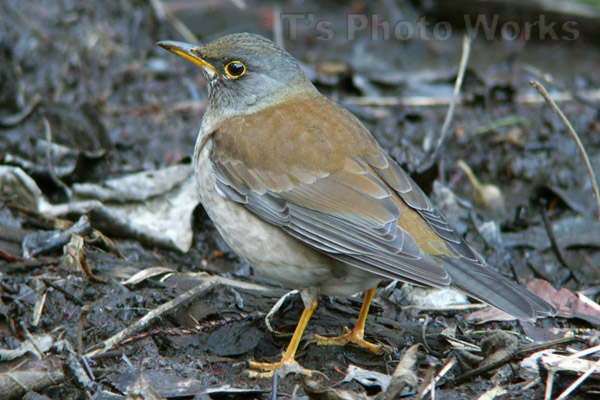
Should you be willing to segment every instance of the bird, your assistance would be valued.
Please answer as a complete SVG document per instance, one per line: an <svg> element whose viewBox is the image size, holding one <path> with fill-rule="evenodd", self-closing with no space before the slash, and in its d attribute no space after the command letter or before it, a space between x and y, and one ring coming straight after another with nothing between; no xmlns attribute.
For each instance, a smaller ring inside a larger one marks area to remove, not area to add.
<svg viewBox="0 0 600 400"><path fill-rule="evenodd" d="M279 361L270 363L249 361L249 377L266 378L279 371L292 371L310 375L311 371L300 366L294 357L307 324L318 303L319 295L341 296L365 292L357 323L352 330L347 329L338 337L317 337L317 343L323 345L341 345L352 343L377 354L384 352L381 345L364 340L366 316L377 285L384 279L397 280L425 287L452 288L523 320L532 321L539 316L555 315L553 307L539 297L489 267L481 255L449 224L447 219L412 179L382 147L358 118L336 102L321 94L308 78L294 57L265 37L250 33L233 33L199 45L175 41L159 41L157 45L197 65L207 81L208 98L194 150L193 161L200 200L207 214L224 240L237 255L260 273L286 286L299 290L304 309L291 340Z"/></svg>

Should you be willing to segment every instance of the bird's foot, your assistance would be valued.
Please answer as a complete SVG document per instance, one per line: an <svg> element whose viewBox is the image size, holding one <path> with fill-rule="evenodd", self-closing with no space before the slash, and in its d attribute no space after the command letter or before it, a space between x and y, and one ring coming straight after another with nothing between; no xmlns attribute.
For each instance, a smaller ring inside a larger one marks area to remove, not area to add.
<svg viewBox="0 0 600 400"><path fill-rule="evenodd" d="M291 373L300 374L309 377L318 372L301 367L295 359L286 360L282 358L279 362L272 363L249 361L249 369L245 371L248 377L256 379L265 378L271 378L277 372L282 378Z"/></svg>
<svg viewBox="0 0 600 400"><path fill-rule="evenodd" d="M327 337L319 335L314 335L310 340L310 342L316 342L317 345L333 345L342 346L351 343L356 345L375 354L383 354L391 350L385 345L372 343L363 339L364 331L359 329L350 330L348 327L343 327L342 335L334 337Z"/></svg>

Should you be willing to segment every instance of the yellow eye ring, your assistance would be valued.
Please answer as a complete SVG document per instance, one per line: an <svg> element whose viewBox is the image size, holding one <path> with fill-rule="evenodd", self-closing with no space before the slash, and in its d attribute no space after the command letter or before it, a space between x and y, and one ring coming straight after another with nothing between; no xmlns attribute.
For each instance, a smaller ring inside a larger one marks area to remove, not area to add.
<svg viewBox="0 0 600 400"><path fill-rule="evenodd" d="M239 78L245 74L246 72L246 68L245 64L240 61L231 61L225 66L224 70L227 76L231 77L229 78L235 79Z"/></svg>

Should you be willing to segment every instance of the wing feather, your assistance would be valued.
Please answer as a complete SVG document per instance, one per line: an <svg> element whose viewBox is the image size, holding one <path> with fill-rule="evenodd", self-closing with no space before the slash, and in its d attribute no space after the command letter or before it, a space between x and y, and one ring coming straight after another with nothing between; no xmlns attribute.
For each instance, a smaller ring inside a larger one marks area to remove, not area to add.
<svg viewBox="0 0 600 400"><path fill-rule="evenodd" d="M544 313L551 313L552 308L534 295L520 288L486 266L482 257L465 242L409 176L385 153L366 129L353 115L323 96L304 103L300 101L278 106L276 110L268 110L225 122L214 132L211 156L218 190L226 197L245 206L251 212L306 244L347 264L382 277L407 281L415 284L442 287L453 286L477 298L525 319ZM500 287L513 294L509 298L497 292ZM337 114L339 118L323 117Z"/></svg>

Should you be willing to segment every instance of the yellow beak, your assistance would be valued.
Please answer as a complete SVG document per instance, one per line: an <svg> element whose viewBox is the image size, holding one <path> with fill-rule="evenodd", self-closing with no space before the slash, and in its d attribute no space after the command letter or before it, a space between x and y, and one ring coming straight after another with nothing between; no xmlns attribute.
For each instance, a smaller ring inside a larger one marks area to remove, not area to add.
<svg viewBox="0 0 600 400"><path fill-rule="evenodd" d="M160 41L156 44L167 50L189 61L202 68L210 78L219 77L219 74L215 67L203 59L198 54L198 46L191 45L183 42L173 41Z"/></svg>

